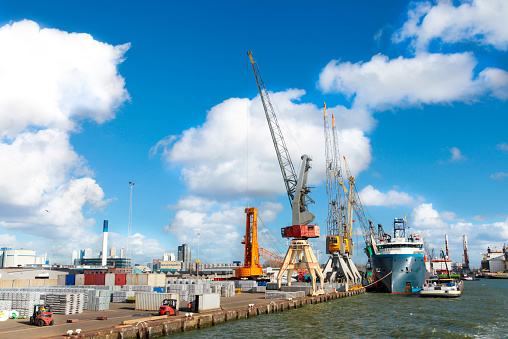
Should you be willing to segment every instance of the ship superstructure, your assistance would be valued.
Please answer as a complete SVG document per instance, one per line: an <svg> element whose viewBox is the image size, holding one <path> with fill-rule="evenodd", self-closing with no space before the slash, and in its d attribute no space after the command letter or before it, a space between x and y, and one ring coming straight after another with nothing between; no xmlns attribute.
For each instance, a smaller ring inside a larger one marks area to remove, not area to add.
<svg viewBox="0 0 508 339"><path fill-rule="evenodd" d="M394 228L393 235L384 233L382 226L379 226L377 238L373 243L375 250L370 257L370 261L372 268L378 291L390 293L409 293L420 290L423 286L425 281L425 267L424 244L423 237L418 234L409 234L409 228L406 223L406 219L399 218L395 218L393 224Z"/></svg>

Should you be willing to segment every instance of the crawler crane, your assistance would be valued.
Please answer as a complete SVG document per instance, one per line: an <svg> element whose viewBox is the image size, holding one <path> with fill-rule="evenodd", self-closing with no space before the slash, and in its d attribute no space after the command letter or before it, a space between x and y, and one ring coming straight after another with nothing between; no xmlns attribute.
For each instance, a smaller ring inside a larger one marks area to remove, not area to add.
<svg viewBox="0 0 508 339"><path fill-rule="evenodd" d="M303 155L299 175L297 175L280 129L276 115L270 100L268 92L262 79L259 68L250 51L248 53L253 70L273 142L291 207L292 211L292 226L281 228L282 237L293 238L284 259L282 267L277 277L278 286L281 287L281 281L283 274L287 271L288 286L291 286L291 277L294 270L307 269L312 279L312 294L322 293L324 280L319 264L311 248L308 238L319 238L319 225L308 225L316 218L307 209L308 204L315 202L309 197L310 189L307 185L308 172L311 167L310 163L312 159L307 155ZM320 278L320 289L316 291L316 275Z"/></svg>

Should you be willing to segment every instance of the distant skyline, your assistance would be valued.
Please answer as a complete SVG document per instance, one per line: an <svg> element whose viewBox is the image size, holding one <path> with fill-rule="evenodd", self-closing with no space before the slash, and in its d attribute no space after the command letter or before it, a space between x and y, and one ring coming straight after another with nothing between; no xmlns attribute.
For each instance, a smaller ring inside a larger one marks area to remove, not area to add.
<svg viewBox="0 0 508 339"><path fill-rule="evenodd" d="M7 0L0 3L0 155L0 247L36 249L37 255L52 254L52 262L70 263L73 251L88 248L101 252L103 220L109 220L109 248L128 248L130 182L134 182L132 214L132 263L146 263L186 244L202 262L230 262L243 259L244 210L247 205L259 209L261 246L276 252L276 246L286 248L279 229L291 223L291 212L247 52L252 51L273 101L295 168L304 152L313 158L309 181L315 203L309 207L321 229L321 237L312 242L323 263L327 208L324 161L323 102L336 117L340 140L340 154L345 155L371 219L391 232L393 219L407 216L412 233L421 233L437 254L448 234L452 261L462 261L462 236L467 235L471 265L478 267L487 247L499 248L508 243L508 138L505 130L508 123L508 2L501 0L427 1L291 2L291 6L262 0L254 6L227 0L218 4L205 1L140 3L130 0L118 3L93 0L88 2ZM360 265L366 262L363 239L358 233L354 261Z"/></svg>

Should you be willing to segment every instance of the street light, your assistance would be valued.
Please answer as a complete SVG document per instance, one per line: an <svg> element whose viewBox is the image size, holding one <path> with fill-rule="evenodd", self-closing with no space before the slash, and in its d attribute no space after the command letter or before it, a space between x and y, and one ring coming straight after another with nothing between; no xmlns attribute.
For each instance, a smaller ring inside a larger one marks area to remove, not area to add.
<svg viewBox="0 0 508 339"><path fill-rule="evenodd" d="M132 200L133 186L136 184L133 182L129 182L130 186L130 202L129 215L128 234L128 243L127 256L130 262L132 260L131 257L131 239L132 219Z"/></svg>

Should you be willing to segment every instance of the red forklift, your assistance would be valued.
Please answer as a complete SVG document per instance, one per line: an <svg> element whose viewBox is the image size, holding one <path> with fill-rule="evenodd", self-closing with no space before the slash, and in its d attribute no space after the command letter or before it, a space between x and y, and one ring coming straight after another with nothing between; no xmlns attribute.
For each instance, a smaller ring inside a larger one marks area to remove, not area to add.
<svg viewBox="0 0 508 339"><path fill-rule="evenodd" d="M164 299L159 309L159 315L176 316L178 315L177 306L177 300L175 299Z"/></svg>
<svg viewBox="0 0 508 339"><path fill-rule="evenodd" d="M49 305L48 304L45 304L41 305L34 305L34 309L33 314L30 318L30 324L33 325L43 326L46 325L52 326L54 323L53 317L53 313L52 313Z"/></svg>

